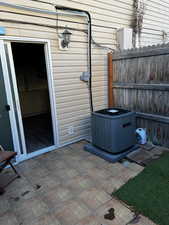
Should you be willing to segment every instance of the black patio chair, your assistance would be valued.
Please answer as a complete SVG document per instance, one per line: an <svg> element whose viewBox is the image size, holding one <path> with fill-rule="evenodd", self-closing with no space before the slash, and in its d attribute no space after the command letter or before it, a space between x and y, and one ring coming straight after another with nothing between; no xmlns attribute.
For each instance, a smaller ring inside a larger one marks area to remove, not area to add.
<svg viewBox="0 0 169 225"><path fill-rule="evenodd" d="M17 154L16 152L8 151L4 150L4 149L0 144L0 174L5 168L5 167L9 165L13 170L14 172L17 176L13 179L12 180L10 183L15 179L18 178L20 178L20 175L15 168L12 163L11 160L14 159ZM3 194L5 192L4 188L0 187L0 194Z"/></svg>

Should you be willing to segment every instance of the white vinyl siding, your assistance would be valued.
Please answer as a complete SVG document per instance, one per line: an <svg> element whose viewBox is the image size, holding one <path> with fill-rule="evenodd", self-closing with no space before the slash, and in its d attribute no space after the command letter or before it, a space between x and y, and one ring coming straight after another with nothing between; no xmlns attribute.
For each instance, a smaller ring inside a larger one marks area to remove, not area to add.
<svg viewBox="0 0 169 225"><path fill-rule="evenodd" d="M142 46L150 45L161 44L163 43L162 32L163 31L167 32L168 36L169 34L169 1L165 0L145 0L146 6L143 24L143 28L141 38L141 42ZM167 40L168 42L169 40L169 39Z"/></svg>
<svg viewBox="0 0 169 225"><path fill-rule="evenodd" d="M86 19L79 16L59 16L43 14L0 6L0 19L8 21L0 21L0 26L6 27L7 35L12 36L49 39L51 42L51 47L54 81L57 113L59 128L59 139L61 145L83 138L88 137L90 133L90 115L88 86L79 79L82 72L87 71L87 35L83 32L76 30L72 30L72 36L69 51L59 51L58 44L57 32L62 33L63 29L55 29L46 26L66 26L77 29L87 30L87 26ZM37 1L25 0L6 0L3 2L47 10L55 11L55 7L47 4L51 3L89 11L92 17L92 35L95 41L115 49L117 45L116 36L116 29L124 27L130 27L132 23L133 9L133 0L83 0L42 0L46 3L41 3ZM161 29L169 31L168 20L169 5L166 1L148 0L143 28L142 39L142 45L157 43L161 43ZM93 89L94 103L94 110L107 107L107 50L92 46ZM12 22L9 20L41 24L46 25L43 27L30 24L20 24L16 22ZM70 135L67 130L70 126L74 126L74 134ZM20 15L22 14L30 14L28 15ZM58 17L58 22L55 21Z"/></svg>

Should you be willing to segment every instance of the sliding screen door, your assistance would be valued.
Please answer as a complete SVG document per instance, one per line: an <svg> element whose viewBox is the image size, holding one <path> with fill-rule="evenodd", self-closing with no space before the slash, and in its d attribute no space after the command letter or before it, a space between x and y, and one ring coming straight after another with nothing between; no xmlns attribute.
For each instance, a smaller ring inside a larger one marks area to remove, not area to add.
<svg viewBox="0 0 169 225"><path fill-rule="evenodd" d="M10 150L14 150L13 147L13 139L11 130L11 126L9 114L10 110L10 106L7 100L7 98L5 86L4 79L6 79L7 73L4 68L3 64L2 64L4 60L3 49L2 43L0 41L0 145L1 145L6 149Z"/></svg>

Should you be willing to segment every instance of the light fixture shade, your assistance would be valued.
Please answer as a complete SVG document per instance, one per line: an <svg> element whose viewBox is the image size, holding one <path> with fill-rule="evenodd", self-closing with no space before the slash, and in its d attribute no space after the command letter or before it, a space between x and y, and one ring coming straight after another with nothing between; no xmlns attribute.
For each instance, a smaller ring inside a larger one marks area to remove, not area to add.
<svg viewBox="0 0 169 225"><path fill-rule="evenodd" d="M68 47L68 45L70 42L71 37L72 33L67 29L66 28L62 34L63 39L63 43L61 44L65 45L62 47Z"/></svg>

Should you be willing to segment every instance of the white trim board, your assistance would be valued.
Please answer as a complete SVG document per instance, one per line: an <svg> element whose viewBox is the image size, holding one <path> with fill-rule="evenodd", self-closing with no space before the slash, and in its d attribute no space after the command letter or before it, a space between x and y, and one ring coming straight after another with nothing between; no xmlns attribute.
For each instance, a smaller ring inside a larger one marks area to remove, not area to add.
<svg viewBox="0 0 169 225"><path fill-rule="evenodd" d="M0 36L0 40L13 41L19 42L32 43L50 43L50 40L46 39L34 38L24 37L10 36Z"/></svg>
<svg viewBox="0 0 169 225"><path fill-rule="evenodd" d="M55 126L53 127L54 133L54 142L58 144L56 145L59 146L59 134L58 123L56 107L56 101L55 92L53 74L53 68L51 54L51 45L49 40L45 46L45 53L46 65L48 77L48 87L50 91L49 92L51 104L51 111L53 120L55 120Z"/></svg>

